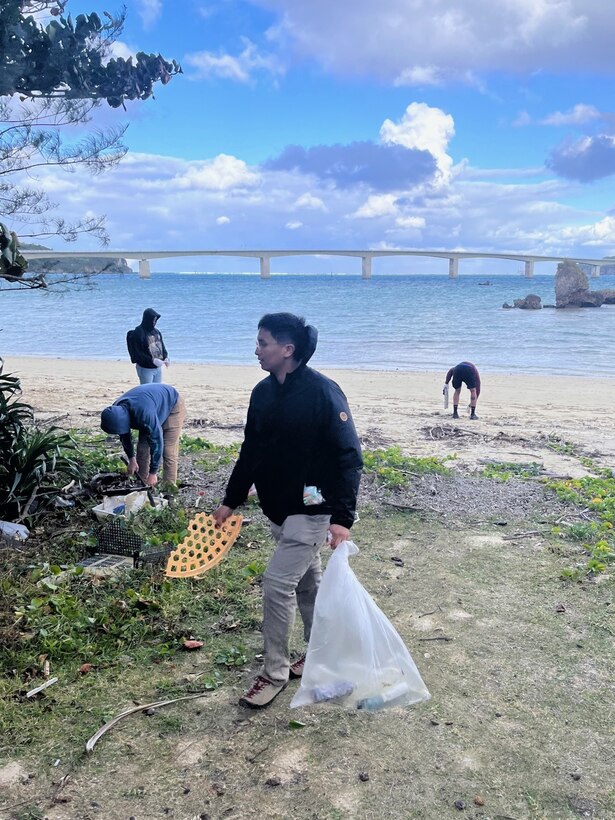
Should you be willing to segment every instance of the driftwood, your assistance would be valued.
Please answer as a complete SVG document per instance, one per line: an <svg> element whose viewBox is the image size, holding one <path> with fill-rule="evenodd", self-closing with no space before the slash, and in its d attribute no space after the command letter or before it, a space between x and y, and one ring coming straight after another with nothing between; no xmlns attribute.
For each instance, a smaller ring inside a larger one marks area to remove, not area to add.
<svg viewBox="0 0 615 820"><path fill-rule="evenodd" d="M206 691L198 693L182 696L167 700L154 702L133 707L121 713L102 726L87 742L85 747L87 752L91 753L99 739L109 730L124 718L137 712L145 712L146 710L158 708L178 702L203 697L210 693Z"/></svg>

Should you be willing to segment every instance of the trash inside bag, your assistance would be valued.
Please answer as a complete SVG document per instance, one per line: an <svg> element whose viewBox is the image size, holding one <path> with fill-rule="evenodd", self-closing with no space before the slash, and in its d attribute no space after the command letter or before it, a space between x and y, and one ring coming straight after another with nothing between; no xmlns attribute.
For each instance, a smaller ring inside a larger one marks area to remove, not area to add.
<svg viewBox="0 0 615 820"><path fill-rule="evenodd" d="M2 520L0 523L0 537L8 541L25 541L30 535L28 528L21 524L18 524Z"/></svg>
<svg viewBox="0 0 615 820"><path fill-rule="evenodd" d="M300 687L291 703L291 708L325 702L335 703L346 708L372 711L395 706L403 706L429 699L430 695L405 645L393 626L359 582L349 564L349 556L359 552L354 543L347 541L339 545L330 558L322 579L315 603L314 618Z"/></svg>

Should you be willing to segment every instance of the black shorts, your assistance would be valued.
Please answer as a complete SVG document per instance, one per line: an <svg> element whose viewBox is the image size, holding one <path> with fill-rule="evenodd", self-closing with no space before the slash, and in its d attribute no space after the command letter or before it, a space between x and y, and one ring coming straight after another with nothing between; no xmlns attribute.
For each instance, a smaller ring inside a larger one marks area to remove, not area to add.
<svg viewBox="0 0 615 820"><path fill-rule="evenodd" d="M476 372L474 367L467 363L461 363L455 367L453 371L452 382L453 388L456 390L460 388L463 382L471 390L476 388L477 386Z"/></svg>

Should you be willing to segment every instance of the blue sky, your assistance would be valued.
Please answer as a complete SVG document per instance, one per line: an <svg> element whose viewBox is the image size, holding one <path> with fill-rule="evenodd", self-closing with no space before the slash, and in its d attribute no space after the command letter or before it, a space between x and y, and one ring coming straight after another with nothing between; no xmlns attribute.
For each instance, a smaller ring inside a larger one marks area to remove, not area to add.
<svg viewBox="0 0 615 820"><path fill-rule="evenodd" d="M126 112L99 111L97 123L130 122L126 137L129 153L120 166L99 177L42 170L39 179L67 216L106 213L113 248L138 249L187 248L302 248L447 249L602 257L615 253L615 116L612 93L615 70L615 8L603 0L334 0L128 0L126 27L114 51L122 57L140 50L157 52L181 62L185 73L157 91L155 100L130 105ZM357 262L342 260L276 260L272 270L354 270ZM212 263L161 262L154 269L246 270L246 261ZM105 9L104 2L69 0L72 13ZM440 270L444 263L411 261L405 269L415 272ZM401 263L381 260L379 270L398 270ZM483 272L492 263L466 263ZM74 248L94 248L85 237ZM497 268L516 273L516 262Z"/></svg>

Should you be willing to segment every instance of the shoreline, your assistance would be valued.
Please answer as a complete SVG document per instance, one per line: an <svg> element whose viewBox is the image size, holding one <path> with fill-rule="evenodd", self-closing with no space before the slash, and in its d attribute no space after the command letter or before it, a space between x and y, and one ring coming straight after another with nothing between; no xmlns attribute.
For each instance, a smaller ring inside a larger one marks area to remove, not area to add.
<svg viewBox="0 0 615 820"><path fill-rule="evenodd" d="M611 422L615 400L615 379L587 376L578 377L507 374L483 374L482 392L477 406L479 420L471 423L465 413L470 393L462 387L459 422L451 419L451 405L445 412L442 401L443 372L346 370L322 368L322 372L337 381L347 396L363 446L370 449L398 445L410 456L454 456L461 463L477 468L487 460L524 462L541 461L547 469L559 474L583 475L578 459L569 456L565 442L571 442L610 470L615 460L615 425ZM6 356L3 372L20 376L24 401L34 406L37 419L64 427L99 429L99 412L138 382L134 366L125 361ZM255 362L251 365L172 364L163 376L185 396L187 411L186 429L189 434L203 436L218 444L241 440L251 388L266 375Z"/></svg>
<svg viewBox="0 0 615 820"><path fill-rule="evenodd" d="M481 366L480 373L490 377L510 379L558 379L602 382L605 380L612 381L615 387L615 373L586 375L576 374L564 374L547 371L525 371L515 367L514 371L506 370L491 370L487 367ZM127 365L127 357L98 357L50 356L43 354L21 354L3 353L0 357L5 363L4 371L9 372L6 368L9 361L21 362L36 361L78 363L85 365L89 363L102 363L120 365ZM383 367L361 367L355 364L351 366L335 365L320 366L312 363L312 367L325 373L388 374L396 374L401 376L446 374L447 368L437 371L430 369L409 369L401 368L391 369ZM217 362L193 360L174 360L171 366L182 368L188 367L217 368L243 368L250 371L254 368L254 363L240 362ZM135 368L129 361L128 367Z"/></svg>

